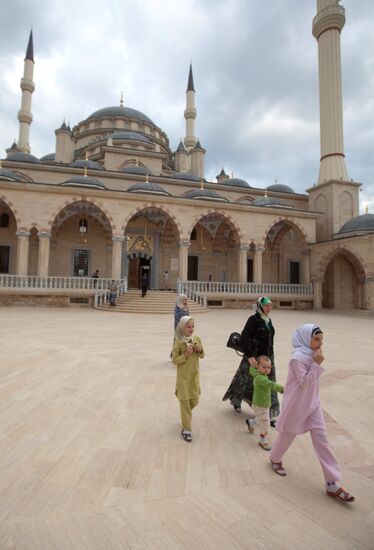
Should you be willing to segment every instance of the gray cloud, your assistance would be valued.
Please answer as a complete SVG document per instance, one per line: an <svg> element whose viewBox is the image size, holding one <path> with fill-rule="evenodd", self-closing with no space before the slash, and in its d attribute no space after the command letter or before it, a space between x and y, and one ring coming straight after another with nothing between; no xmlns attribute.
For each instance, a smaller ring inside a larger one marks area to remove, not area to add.
<svg viewBox="0 0 374 550"><path fill-rule="evenodd" d="M30 26L34 29L36 91L33 96L33 123L30 137L33 154L41 156L54 150L54 131L65 118L73 125L97 109L119 103L121 89L125 91L125 104L143 111L169 135L172 148L176 147L185 130L183 114L189 61L193 61L197 108L196 133L207 150L206 175L213 179L223 166L256 187L263 187L273 182L275 177L302 193L317 179L319 164L319 118L317 44L311 33L312 19L316 12L316 0L274 0L265 3L261 0L131 0L36 1L15 0L0 3L0 66L2 77L0 84L0 157L18 134L17 114L21 97L19 85ZM374 16L374 3L370 0L345 0L347 22L342 34L342 56L345 148L349 176L365 184L361 197L368 202L374 202L374 159L372 152L374 133L374 38L371 27Z"/></svg>

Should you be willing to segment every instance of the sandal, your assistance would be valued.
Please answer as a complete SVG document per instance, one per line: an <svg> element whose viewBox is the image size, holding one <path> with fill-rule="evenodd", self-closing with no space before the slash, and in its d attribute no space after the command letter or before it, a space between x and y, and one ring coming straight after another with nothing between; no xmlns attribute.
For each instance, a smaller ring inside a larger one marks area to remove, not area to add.
<svg viewBox="0 0 374 550"><path fill-rule="evenodd" d="M287 473L282 464L282 462L272 462L271 460L272 469L273 467L274 472L281 476L286 476L287 474Z"/></svg>
<svg viewBox="0 0 374 550"><path fill-rule="evenodd" d="M181 434L183 438L186 442L191 442L192 440L192 434L183 429L181 432Z"/></svg>
<svg viewBox="0 0 374 550"><path fill-rule="evenodd" d="M270 451L272 447L271 446L268 441L261 441L261 439L258 443L264 450L269 451Z"/></svg>
<svg viewBox="0 0 374 550"><path fill-rule="evenodd" d="M340 501L343 502L352 502L356 499L342 488L340 488L335 492L334 492L326 490L327 495L331 497L336 498Z"/></svg>

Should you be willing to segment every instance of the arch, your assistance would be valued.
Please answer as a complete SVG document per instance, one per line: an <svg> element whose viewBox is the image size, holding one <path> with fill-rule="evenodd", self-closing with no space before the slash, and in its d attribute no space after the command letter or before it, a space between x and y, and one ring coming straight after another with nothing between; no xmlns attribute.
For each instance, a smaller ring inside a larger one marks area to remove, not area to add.
<svg viewBox="0 0 374 550"><path fill-rule="evenodd" d="M106 221L110 231L111 235L113 235L115 231L116 227L114 223L112 217L103 204L99 202L92 198L79 197L73 197L72 199L68 200L61 206L56 209L51 218L48 222L48 230L51 231L56 227L56 221L66 209L75 205L83 204L86 208L79 210L79 207L69 215L64 218L67 219L73 215L80 213L86 213L94 216L105 225ZM94 210L90 210L90 206L98 209L105 216L100 218Z"/></svg>
<svg viewBox="0 0 374 550"><path fill-rule="evenodd" d="M188 226L185 238L189 240L192 231L196 224L200 222L203 218L212 214L221 215L223 219L225 219L237 233L239 240L239 246L243 241L243 234L240 228L236 222L232 217L232 216L227 213L221 210L217 209L210 208L212 209L204 209L201 213L196 215L192 223Z"/></svg>
<svg viewBox="0 0 374 550"><path fill-rule="evenodd" d="M302 235L305 244L309 242L308 236L303 227L303 226L294 220L286 217L279 217L278 219L271 222L266 229L261 242L256 244L264 246L266 245L266 241L272 229L277 225L283 223L287 224L289 227L286 229L293 229Z"/></svg>
<svg viewBox="0 0 374 550"><path fill-rule="evenodd" d="M134 159L129 159L125 161L119 166L118 170L122 170L120 169L123 168L127 166L138 166L147 169L147 166L143 163L137 158L132 158Z"/></svg>
<svg viewBox="0 0 374 550"><path fill-rule="evenodd" d="M17 232L20 228L20 219L19 219L17 210L14 207L13 203L9 200L4 195L0 195L0 207L8 208L12 214L15 220L16 226L16 230Z"/></svg>
<svg viewBox="0 0 374 550"><path fill-rule="evenodd" d="M255 197L249 195L245 195L238 198L233 202L238 204L252 202L255 200Z"/></svg>
<svg viewBox="0 0 374 550"><path fill-rule="evenodd" d="M155 209L160 211L167 215L172 221L176 227L179 233L178 237L179 241L182 237L182 230L180 224L175 215L169 208L164 205L157 204L153 203L142 203L142 205L137 206L133 211L129 213L121 227L121 231L124 233L128 224L134 216L139 215L144 211L151 209Z"/></svg>
<svg viewBox="0 0 374 550"><path fill-rule="evenodd" d="M339 243L330 247L327 251L321 258L317 266L316 272L316 278L323 279L329 264L336 256L340 254L346 257L352 264L356 271L359 281L362 282L365 280L368 272L368 268L363 258L355 251L349 248L347 245Z"/></svg>
<svg viewBox="0 0 374 550"><path fill-rule="evenodd" d="M22 182L34 183L35 181L31 176L22 172L15 170L14 169L14 173L21 178Z"/></svg>

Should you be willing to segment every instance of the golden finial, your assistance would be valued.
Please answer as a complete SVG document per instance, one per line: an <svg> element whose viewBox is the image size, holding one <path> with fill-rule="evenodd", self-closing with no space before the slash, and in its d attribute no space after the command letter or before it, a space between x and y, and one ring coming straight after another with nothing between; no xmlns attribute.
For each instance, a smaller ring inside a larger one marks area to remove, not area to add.
<svg viewBox="0 0 374 550"><path fill-rule="evenodd" d="M139 166L139 161L137 157L136 158L136 166Z"/></svg>
<svg viewBox="0 0 374 550"><path fill-rule="evenodd" d="M366 214L370 213L369 212L368 204L366 204L365 213ZM1 168L1 164L0 166Z"/></svg>
<svg viewBox="0 0 374 550"><path fill-rule="evenodd" d="M232 180L234 177L234 173L232 170L231 175Z"/></svg>
<svg viewBox="0 0 374 550"><path fill-rule="evenodd" d="M120 106L123 107L124 105L124 100L123 95L124 97L123 91L121 91L120 98Z"/></svg>
<svg viewBox="0 0 374 550"><path fill-rule="evenodd" d="M276 175L275 180L275 184L278 184L278 178Z"/></svg>
<svg viewBox="0 0 374 550"><path fill-rule="evenodd" d="M204 184L203 179L201 179L200 184L200 189L203 190L204 190Z"/></svg>
<svg viewBox="0 0 374 550"><path fill-rule="evenodd" d="M87 166L85 166L84 169L84 176L87 177Z"/></svg>
<svg viewBox="0 0 374 550"><path fill-rule="evenodd" d="M87 162L88 158L88 153L86 150L85 155L85 159Z"/></svg>
<svg viewBox="0 0 374 550"><path fill-rule="evenodd" d="M146 183L149 183L148 171L146 174L146 181L145 179Z"/></svg>
<svg viewBox="0 0 374 550"><path fill-rule="evenodd" d="M264 196L266 199L268 197L267 193L267 189L265 189Z"/></svg>

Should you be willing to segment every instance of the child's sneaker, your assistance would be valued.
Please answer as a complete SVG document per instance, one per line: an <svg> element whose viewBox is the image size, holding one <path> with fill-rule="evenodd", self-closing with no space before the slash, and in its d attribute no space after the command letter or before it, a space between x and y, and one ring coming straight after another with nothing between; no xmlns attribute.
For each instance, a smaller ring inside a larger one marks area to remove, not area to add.
<svg viewBox="0 0 374 550"><path fill-rule="evenodd" d="M260 439L259 442L259 444L264 450L269 451L270 451L272 447L271 446L269 442L265 439Z"/></svg>
<svg viewBox="0 0 374 550"><path fill-rule="evenodd" d="M253 419L247 418L245 421L247 425L248 429L250 433L254 433L255 425L256 422L255 419Z"/></svg>

